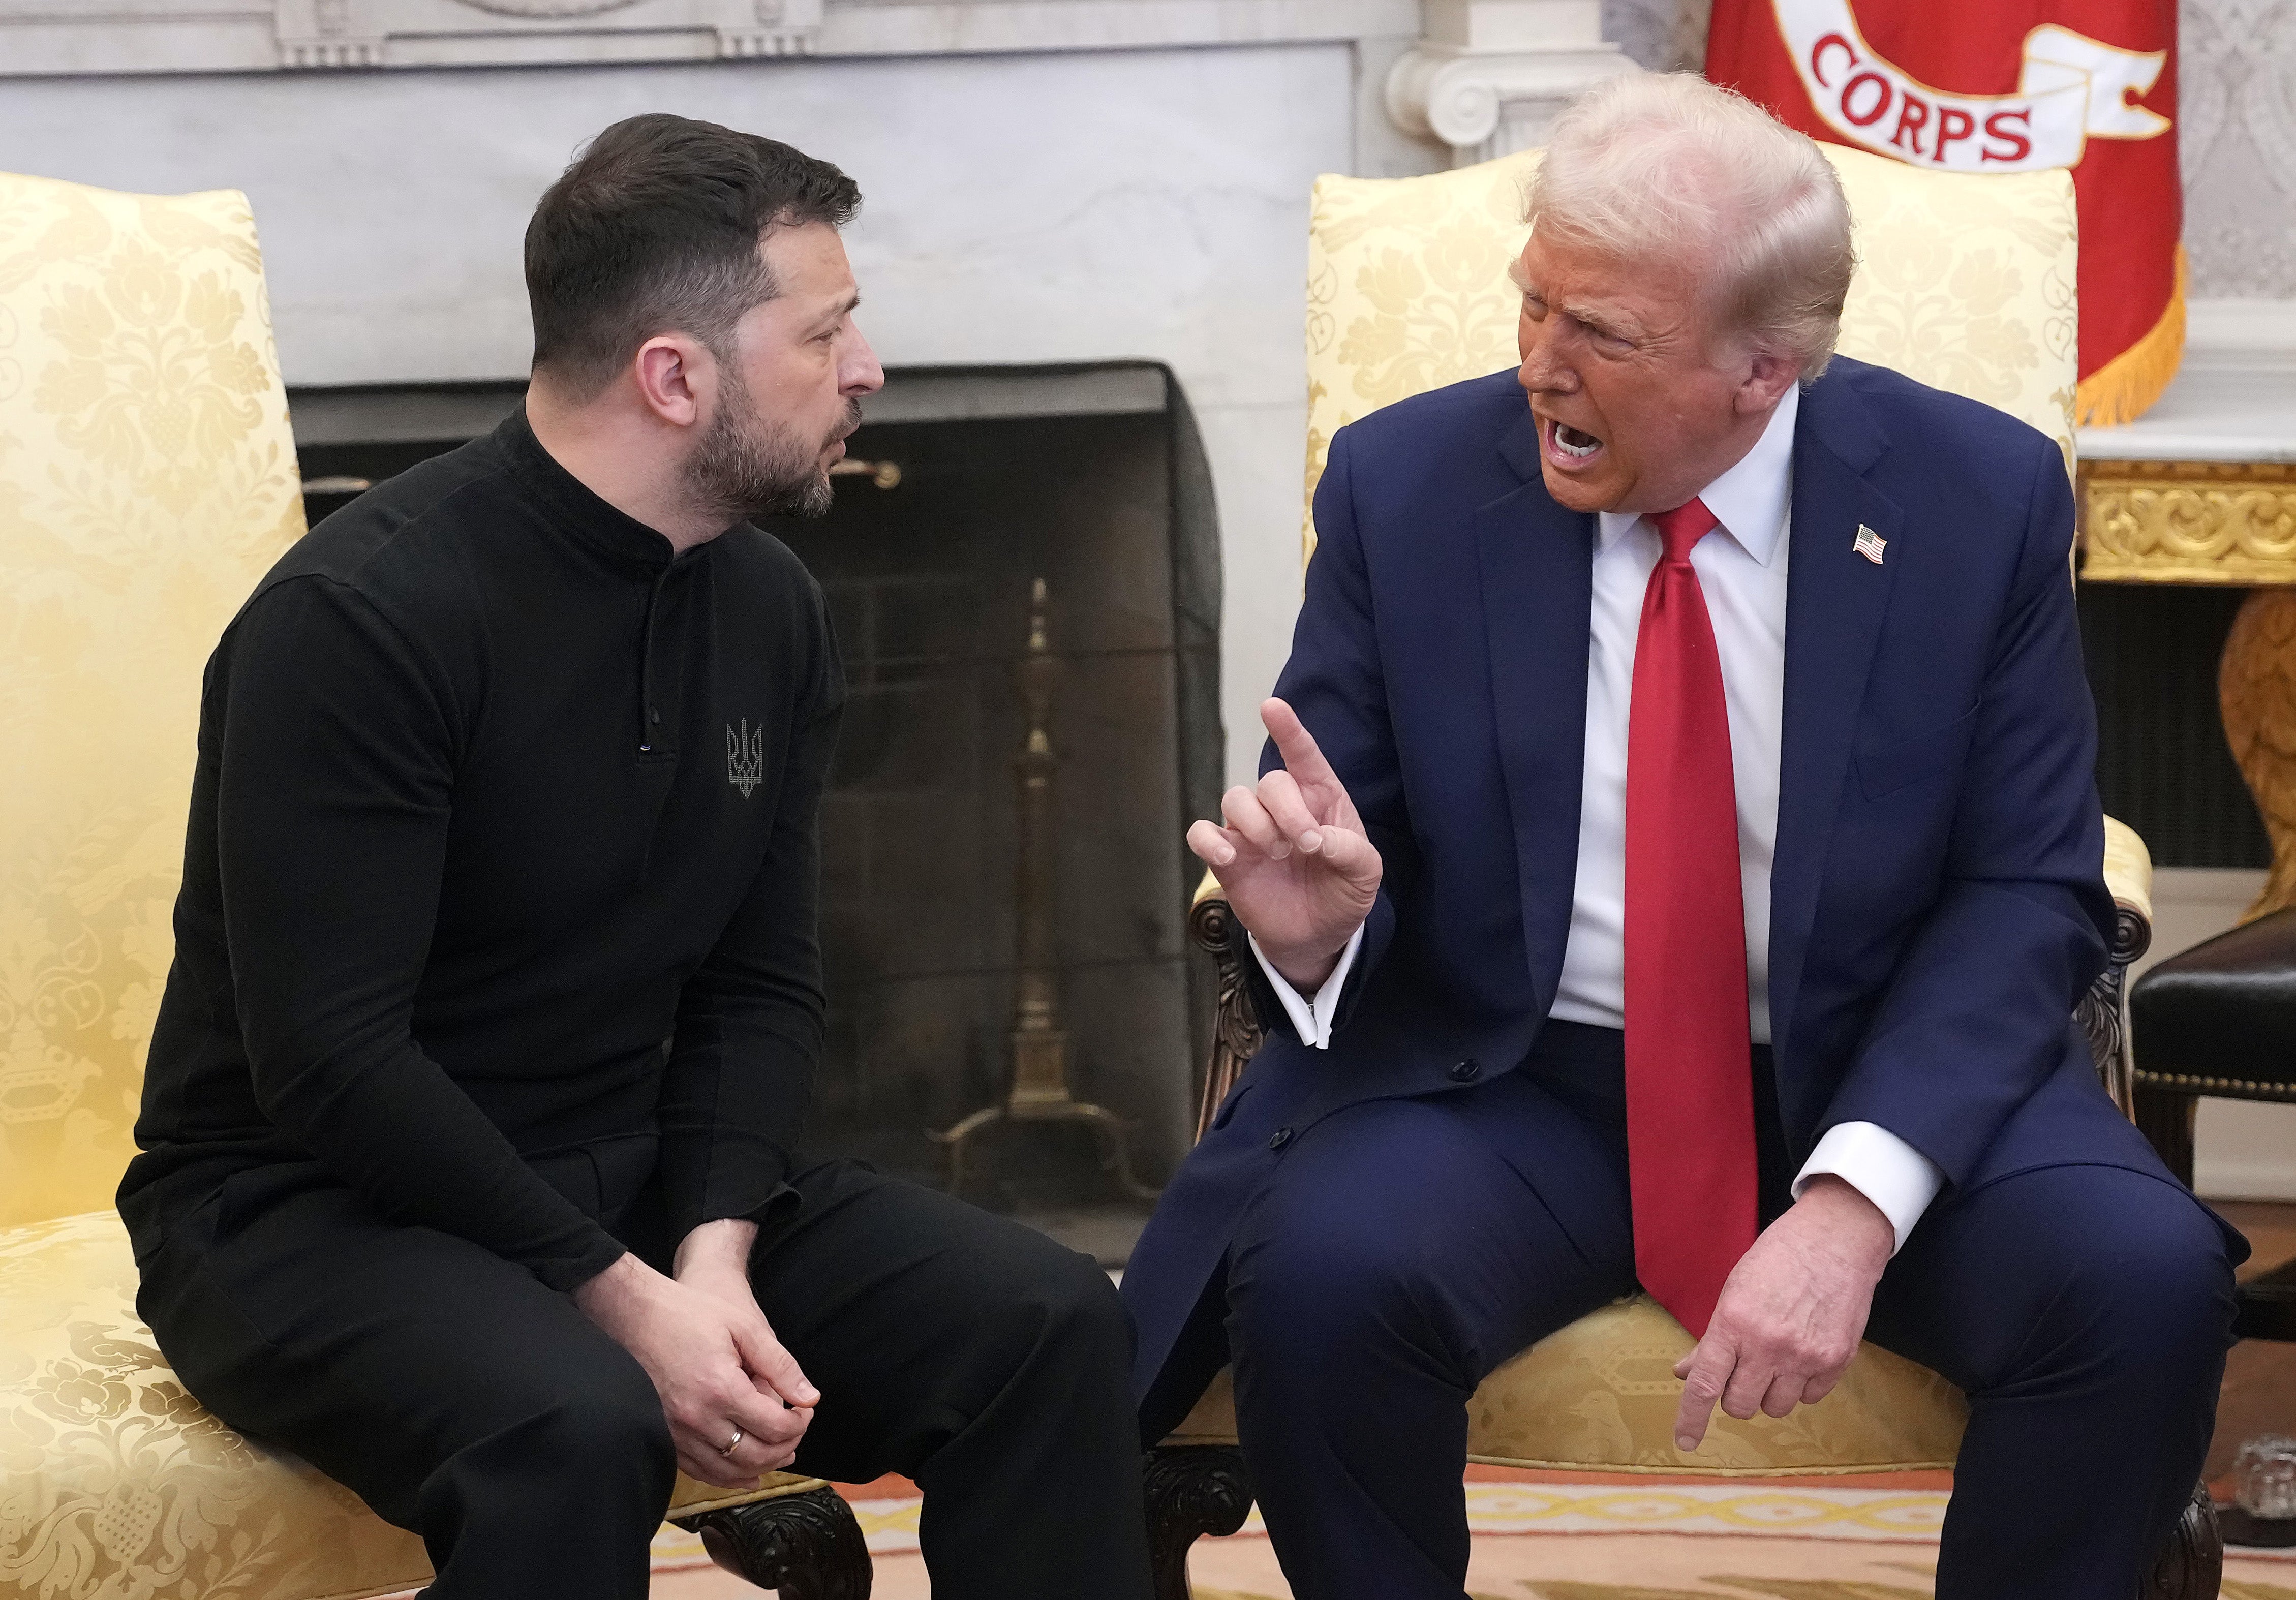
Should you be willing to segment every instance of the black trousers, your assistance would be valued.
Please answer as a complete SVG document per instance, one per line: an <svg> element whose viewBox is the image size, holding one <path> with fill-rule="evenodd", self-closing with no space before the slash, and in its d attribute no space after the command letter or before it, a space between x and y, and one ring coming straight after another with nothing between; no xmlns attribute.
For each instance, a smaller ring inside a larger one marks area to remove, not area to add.
<svg viewBox="0 0 2296 1600"><path fill-rule="evenodd" d="M265 1168L240 1175L183 1219L145 1262L138 1307L188 1390L234 1427L295 1452L426 1541L436 1572L432 1600L641 1600L648 1590L648 1540L665 1512L676 1472L670 1436L650 1379L634 1358L524 1269L448 1234L388 1223L315 1168ZM1145 1600L1150 1591L1136 1424L1128 1387L1131 1325L1106 1276L1091 1261L1026 1228L847 1161L795 1177L800 1204L760 1231L750 1274L764 1314L823 1395L794 1470L849 1482L899 1472L922 1489L922 1547L939 1600L1071 1600L1081 1596ZM648 1236L644 1191L619 1205L603 1194L600 1219L658 1267L675 1242Z"/></svg>

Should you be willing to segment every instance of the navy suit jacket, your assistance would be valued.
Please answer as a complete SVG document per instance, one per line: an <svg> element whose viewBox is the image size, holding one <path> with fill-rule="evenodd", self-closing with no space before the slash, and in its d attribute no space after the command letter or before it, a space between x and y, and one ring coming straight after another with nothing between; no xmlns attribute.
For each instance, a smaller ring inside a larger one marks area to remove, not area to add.
<svg viewBox="0 0 2296 1600"><path fill-rule="evenodd" d="M1794 1166L1833 1124L1868 1120L1906 1140L1943 1170L1950 1194L2030 1167L2082 1161L2164 1171L2099 1086L2070 1013L2103 963L2115 909L2102 880L2103 826L2094 781L2095 731L2068 565L2074 512L2062 455L2048 439L1995 409L1839 357L1803 396L1795 428L1779 815L1772 883L1769 982L1778 1113ZM1283 1135L1365 1099L1447 1092L1514 1069L1530 1051L1555 996L1573 905L1585 730L1595 519L1561 507L1544 488L1537 430L1512 370L1396 403L1337 433L1314 503L1318 538L1290 660L1277 685L1332 760L1385 861L1385 877L1326 1053L1305 1046L1255 971L1267 1041L1168 1190L1128 1269L1123 1289L1141 1327L1138 1381L1146 1389L1222 1256L1234 1215L1271 1171ZM1852 549L1861 523L1887 541L1879 565ZM1535 1187L1570 1175L1525 1172Z"/></svg>

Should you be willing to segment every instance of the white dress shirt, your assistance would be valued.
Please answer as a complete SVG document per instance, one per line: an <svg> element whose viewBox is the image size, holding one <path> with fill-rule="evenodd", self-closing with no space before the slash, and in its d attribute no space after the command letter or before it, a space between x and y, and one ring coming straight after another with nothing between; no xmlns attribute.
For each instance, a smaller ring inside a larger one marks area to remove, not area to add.
<svg viewBox="0 0 2296 1600"><path fill-rule="evenodd" d="M1767 985L1770 883L1778 817L1792 447L1800 390L1789 390L1752 450L1699 496L1721 526L1694 546L1691 557L1712 624L1724 684L1738 812L1751 1036L1758 1043L1770 1042ZM1573 909L1553 1017L1616 1029L1624 1026L1625 797L1633 668L1644 594L1662 546L1656 528L1639 515L1603 513L1596 519L1584 774ZM1792 1186L1797 1199L1813 1177L1832 1172L1857 1188L1890 1218L1899 1248L1943 1183L1940 1170L1902 1139L1871 1121L1837 1124L1822 1137ZM1328 1048L1332 1018L1362 942L1359 928L1313 999L1303 997L1253 948L1302 1040Z"/></svg>

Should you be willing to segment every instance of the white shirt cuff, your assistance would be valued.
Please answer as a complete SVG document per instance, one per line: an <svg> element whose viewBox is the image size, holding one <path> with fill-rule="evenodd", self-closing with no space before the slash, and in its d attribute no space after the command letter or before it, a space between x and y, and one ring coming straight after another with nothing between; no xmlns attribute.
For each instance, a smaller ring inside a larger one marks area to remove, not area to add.
<svg viewBox="0 0 2296 1600"><path fill-rule="evenodd" d="M1871 1121L1849 1121L1833 1127L1821 1138L1791 1188L1797 1201L1814 1177L1829 1173L1841 1177L1884 1213L1895 1229L1895 1250L1902 1249L1911 1232L1944 1184L1942 1170L1904 1140Z"/></svg>
<svg viewBox="0 0 2296 1600"><path fill-rule="evenodd" d="M1247 935L1253 954L1275 989L1301 1040L1316 1049L1328 1049L1332 1025L1349 976L1363 941L1364 927L1359 925L1341 954L1337 965L1311 1000L1303 998L1267 958L1254 936Z"/></svg>

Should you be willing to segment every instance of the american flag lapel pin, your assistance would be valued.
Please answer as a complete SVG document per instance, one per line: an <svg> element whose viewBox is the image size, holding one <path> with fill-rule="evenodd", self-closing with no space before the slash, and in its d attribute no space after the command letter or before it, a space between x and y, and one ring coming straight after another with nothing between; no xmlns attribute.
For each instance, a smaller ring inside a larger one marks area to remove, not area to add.
<svg viewBox="0 0 2296 1600"><path fill-rule="evenodd" d="M1870 528L1860 522L1853 546L1853 550L1878 566L1883 562L1886 542Z"/></svg>

